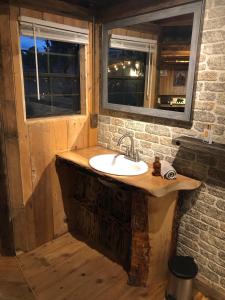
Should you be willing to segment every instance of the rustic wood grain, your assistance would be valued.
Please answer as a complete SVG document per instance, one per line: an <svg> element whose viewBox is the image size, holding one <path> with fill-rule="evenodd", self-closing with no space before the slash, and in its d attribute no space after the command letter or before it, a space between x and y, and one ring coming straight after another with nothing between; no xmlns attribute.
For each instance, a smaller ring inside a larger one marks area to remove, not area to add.
<svg viewBox="0 0 225 300"><path fill-rule="evenodd" d="M96 171L90 167L88 162L90 158L96 155L111 153L115 153L115 152L104 148L99 146L95 146L75 151L69 151L56 154L58 158L66 160L90 170L98 174L112 179L132 186L138 188L142 189L148 193L156 197L161 197L166 195L171 192L179 190L190 190L195 189L199 187L201 183L199 181L180 175L177 176L177 179L173 180L165 180L160 177L156 177L152 175L152 167L150 162L149 165L149 170L147 173L136 176L117 176L109 174L102 173Z"/></svg>
<svg viewBox="0 0 225 300"><path fill-rule="evenodd" d="M55 156L56 152L86 147L90 144L95 145L97 141L97 134L91 135L89 121L91 96L92 74L89 70L91 51L91 46L87 46L82 55L85 61L82 68L81 81L87 81L82 83L82 115L67 116L26 120L25 113L23 78L19 39L18 17L22 15L46 20L89 29L90 24L88 21L80 20L54 13L44 9L42 4L37 12L21 2L14 6L5 5L1 7L0 23L1 57L1 72L6 75L1 78L1 88L4 92L1 96L1 122L3 130L2 141L2 148L5 154L4 169L4 177L7 173L8 196L5 211L10 207L10 213L14 229L14 243L16 251L26 251L34 248L66 232L68 228L65 220L61 190L55 167Z"/></svg>
<svg viewBox="0 0 225 300"><path fill-rule="evenodd" d="M126 273L121 266L111 261L79 240L75 239L72 234L66 234L57 239L41 246L36 249L18 257L0 257L0 299L9 300L53 300L51 299L60 300L64 299L71 300L82 300L86 299L93 300L112 300L116 299L121 300L165 300L161 295L165 291L166 283L154 283L151 287L145 288L128 286L127 282L128 278ZM201 284L197 283L193 292L194 300L213 300L224 299L224 296L219 294L211 289L207 284Z"/></svg>
<svg viewBox="0 0 225 300"><path fill-rule="evenodd" d="M37 0L31 0L33 1L25 0L11 0L10 3L15 6L19 7L23 7L25 8L43 12L43 11L49 13L54 13L63 16L71 16L74 18L79 18L83 20L89 20L91 19L93 14L93 10L89 8L90 9L86 9L86 8L79 5L74 4L72 5L63 1L55 0L48 0L41 2ZM2 0L2 1L7 2L7 1Z"/></svg>
<svg viewBox="0 0 225 300"><path fill-rule="evenodd" d="M122 267L108 259L98 252L92 249L82 242L74 238L72 234L67 233L63 236L36 249L29 253L18 256L19 262L25 277L34 291L37 299L53 299L60 300L65 299L70 300L82 300L86 299L95 300L110 300L114 299L127 300L139 300L143 299L154 300L164 300L161 297L161 290L165 290L165 283L153 286L150 288L134 287L127 285L127 275Z"/></svg>
<svg viewBox="0 0 225 300"><path fill-rule="evenodd" d="M20 166L20 145L18 137L19 131L17 126L16 103L15 98L16 94L14 82L14 73L16 77L16 71L13 65L13 61L15 53L11 43L14 34L11 31L12 25L10 15L10 6L5 6L0 9L1 13L0 38L1 50L2 72L3 76L1 77L3 94L1 104L1 116L4 139L5 158L4 156L5 164L5 169L4 176L6 176L8 194L7 205L10 209L9 213L11 217L11 221L7 221L13 224L14 238L16 233L15 243L20 250L22 248L27 249L27 244L23 237L26 233L26 229L23 222L18 227L18 222L20 222L21 218L25 213L23 203L23 199L22 195L23 191L22 186L22 182ZM7 228L7 224L5 228Z"/></svg>
<svg viewBox="0 0 225 300"><path fill-rule="evenodd" d="M5 300L35 300L35 298L29 286L25 280L18 263L16 258L14 257L0 257L0 299Z"/></svg>
<svg viewBox="0 0 225 300"><path fill-rule="evenodd" d="M120 262L127 271L129 269L130 261L131 227L130 223L131 217L131 203L130 199L133 191L125 190L122 187L106 185L91 173L79 168L75 168L72 164L61 161L57 161L57 170L62 189L62 193L64 204L64 208L68 225L70 231L76 231L93 247L106 255L112 259Z"/></svg>
<svg viewBox="0 0 225 300"><path fill-rule="evenodd" d="M6 150L6 146L5 142L6 138L4 131L5 124L3 116L4 112L5 92L5 76L1 76L0 79L0 188L1 192L0 211L0 254L14 254L13 234L12 223L10 220L8 203L9 201L9 191L8 186L9 184L7 176L7 169ZM2 35L4 31L4 23L5 15L4 17L5 10L2 5L0 8L1 13L0 14L0 45L4 44L2 43ZM0 50L0 72L2 75L5 70L5 65L3 59L3 50L1 45Z"/></svg>
<svg viewBox="0 0 225 300"><path fill-rule="evenodd" d="M105 254L104 249L107 248L110 252L124 267L128 272L130 285L139 286L157 286L166 281L168 270L167 264L169 259L174 252L176 247L176 232L175 215L177 204L178 194L178 190L183 189L194 189L200 186L200 182L183 176L178 175L178 179L170 181L157 177L152 176L152 167L147 173L137 176L115 176L95 171L89 166L88 159L94 155L114 152L100 147L88 147L90 148L58 154L58 172L62 188L64 201L68 207L64 210L67 212L68 220L72 230L77 230L90 241L104 247L102 248L96 247ZM124 217L125 208L129 208L127 212L130 217ZM60 164L62 168L60 172ZM126 197L129 201L125 201ZM124 193L123 197L120 196Z"/></svg>

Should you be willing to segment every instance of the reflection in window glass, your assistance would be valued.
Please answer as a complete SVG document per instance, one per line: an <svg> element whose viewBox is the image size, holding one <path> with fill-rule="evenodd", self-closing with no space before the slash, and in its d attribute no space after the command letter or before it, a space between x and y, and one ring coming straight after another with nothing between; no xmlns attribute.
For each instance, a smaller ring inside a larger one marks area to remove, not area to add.
<svg viewBox="0 0 225 300"><path fill-rule="evenodd" d="M161 26L161 30L159 40L160 45L159 52L157 70L158 68L158 79L156 107L163 110L183 112L185 111L187 84L188 73L190 58L191 43L194 14L188 14L186 15L182 15L154 22L160 26Z"/></svg>
<svg viewBox="0 0 225 300"><path fill-rule="evenodd" d="M147 53L143 52L135 51L124 49L120 49L110 48L109 51L108 74L108 99L109 103L143 107L144 102L145 86L145 73L146 67Z"/></svg>
<svg viewBox="0 0 225 300"><path fill-rule="evenodd" d="M25 90L26 112L27 118L62 115L80 114L80 58L79 54L80 46L79 44L74 44L37 38L36 42L37 46L38 69L40 98L38 101L36 75L35 52L34 37L21 36L20 40L21 44L21 50L23 67Z"/></svg>

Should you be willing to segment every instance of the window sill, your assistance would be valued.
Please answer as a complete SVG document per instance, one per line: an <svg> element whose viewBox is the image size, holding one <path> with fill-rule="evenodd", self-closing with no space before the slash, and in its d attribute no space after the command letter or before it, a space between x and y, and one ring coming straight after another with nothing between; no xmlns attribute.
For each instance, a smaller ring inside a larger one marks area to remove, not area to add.
<svg viewBox="0 0 225 300"><path fill-rule="evenodd" d="M68 119L66 120L75 119L80 119L82 120L87 118L89 116L86 114L80 114L78 115L70 115L58 116L54 116L44 117L34 118L26 119L25 121L27 124L38 123L50 122L64 119L62 120Z"/></svg>

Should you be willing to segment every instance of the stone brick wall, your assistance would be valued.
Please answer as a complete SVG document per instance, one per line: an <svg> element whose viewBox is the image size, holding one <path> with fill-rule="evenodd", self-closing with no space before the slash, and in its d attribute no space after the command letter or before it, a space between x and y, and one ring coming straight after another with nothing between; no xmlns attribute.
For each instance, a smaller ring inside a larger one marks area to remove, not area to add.
<svg viewBox="0 0 225 300"><path fill-rule="evenodd" d="M178 253L194 256L199 266L200 271L198 277L219 291L225 294L225 171L225 156L216 154L208 149L204 150L188 149L172 144L172 139L182 135L200 138L205 127L210 123L213 129L213 140L218 143L225 144L225 0L206 0L206 7L199 61L197 69L197 80L194 101L194 107L193 122L191 128L181 122L151 118L146 118L142 121L137 121L134 116L125 116L115 112L99 115L99 144L112 149L119 150L116 144L120 136L128 131L134 138L136 147L142 150L142 159L149 161L156 155L173 163L179 172L186 175L201 179L204 183L199 190L192 192L182 192L180 196L181 204L181 216L178 241Z"/></svg>

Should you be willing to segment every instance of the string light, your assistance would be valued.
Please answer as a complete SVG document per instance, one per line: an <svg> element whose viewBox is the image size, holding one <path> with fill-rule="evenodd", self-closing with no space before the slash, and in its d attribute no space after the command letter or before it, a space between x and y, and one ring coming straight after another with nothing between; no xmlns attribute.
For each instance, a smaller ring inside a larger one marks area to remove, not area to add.
<svg viewBox="0 0 225 300"><path fill-rule="evenodd" d="M136 69L139 69L140 67L140 63L136 62L135 65Z"/></svg>
<svg viewBox="0 0 225 300"><path fill-rule="evenodd" d="M139 76L136 69L132 69L131 67L130 72L130 76L133 77L138 77Z"/></svg>
<svg viewBox="0 0 225 300"><path fill-rule="evenodd" d="M142 74L140 70L141 66L140 62L136 61L135 63L135 67L133 69L131 66L131 61L125 61L123 62L119 62L108 66L108 73L109 73L114 70L114 71L118 71L120 67L121 68L125 70L128 66L129 68L129 75L132 77L137 77L144 76L144 74Z"/></svg>

